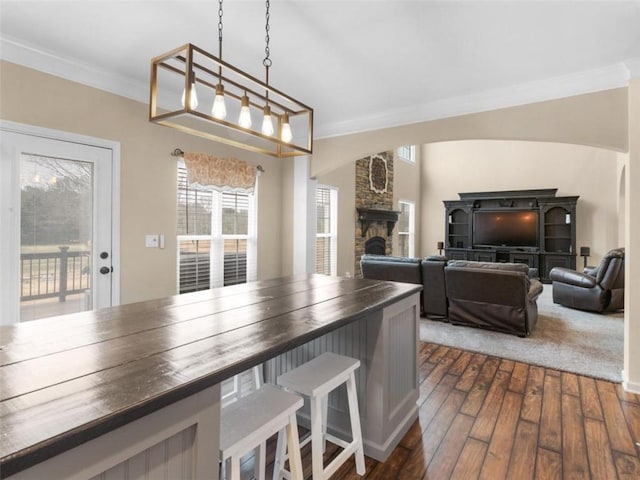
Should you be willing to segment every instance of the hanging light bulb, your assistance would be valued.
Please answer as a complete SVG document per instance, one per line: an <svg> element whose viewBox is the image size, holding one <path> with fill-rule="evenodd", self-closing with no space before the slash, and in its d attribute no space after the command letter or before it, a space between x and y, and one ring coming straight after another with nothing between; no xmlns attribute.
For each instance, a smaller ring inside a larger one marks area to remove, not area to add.
<svg viewBox="0 0 640 480"><path fill-rule="evenodd" d="M252 121L250 112L249 99L245 92L245 94L241 100L241 106L238 123L241 127L249 129L252 125Z"/></svg>
<svg viewBox="0 0 640 480"><path fill-rule="evenodd" d="M224 87L221 83L216 86L216 93L214 101L211 112L213 117L220 120L225 118L227 113L226 108L224 96Z"/></svg>
<svg viewBox="0 0 640 480"><path fill-rule="evenodd" d="M264 134L270 136L272 136L274 132L274 128L271 116L271 110L269 105L264 106L264 114L261 132Z"/></svg>
<svg viewBox="0 0 640 480"><path fill-rule="evenodd" d="M193 74L191 85L190 108L190 109L194 110L197 108L198 104L197 92L195 86L195 74ZM183 90L181 100L182 107L185 107L186 93L186 86Z"/></svg>
<svg viewBox="0 0 640 480"><path fill-rule="evenodd" d="M293 136L289 120L289 115L285 112L282 117L281 140L287 143L291 143Z"/></svg>

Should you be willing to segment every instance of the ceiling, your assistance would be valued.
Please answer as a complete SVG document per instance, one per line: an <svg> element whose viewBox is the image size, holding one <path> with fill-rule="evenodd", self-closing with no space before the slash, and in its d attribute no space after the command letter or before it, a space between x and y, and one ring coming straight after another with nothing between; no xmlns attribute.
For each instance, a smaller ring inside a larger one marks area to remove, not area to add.
<svg viewBox="0 0 640 480"><path fill-rule="evenodd" d="M606 89L626 85L631 71L635 76L640 67L640 1L389 1L271 0L270 35L271 60L270 84L315 109L315 137L325 137ZM148 101L149 59L183 44L192 43L217 55L217 1L20 1L0 0L0 57L145 102ZM224 3L223 59L257 77L263 78L265 4L251 0L233 0Z"/></svg>

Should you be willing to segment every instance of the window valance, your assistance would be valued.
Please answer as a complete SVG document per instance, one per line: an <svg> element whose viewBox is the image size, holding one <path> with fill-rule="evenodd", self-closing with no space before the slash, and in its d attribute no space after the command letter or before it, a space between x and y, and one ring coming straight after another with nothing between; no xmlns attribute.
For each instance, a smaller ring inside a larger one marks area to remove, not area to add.
<svg viewBox="0 0 640 480"><path fill-rule="evenodd" d="M257 173L256 167L242 160L234 158L221 158L211 155L203 153L185 152L183 156L187 172L187 179L190 184L194 184L201 188L226 192L250 194L254 191Z"/></svg>

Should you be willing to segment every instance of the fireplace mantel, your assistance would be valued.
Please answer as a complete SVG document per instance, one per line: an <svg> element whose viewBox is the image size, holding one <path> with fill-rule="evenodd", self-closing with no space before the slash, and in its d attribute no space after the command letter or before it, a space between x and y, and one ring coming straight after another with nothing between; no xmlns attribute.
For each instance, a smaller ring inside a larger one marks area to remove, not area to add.
<svg viewBox="0 0 640 480"><path fill-rule="evenodd" d="M358 219L361 224L361 236L365 237L367 231L371 223L379 222L379 223L387 223L387 236L391 236L394 227L398 219L400 212L398 211L361 207L357 207Z"/></svg>

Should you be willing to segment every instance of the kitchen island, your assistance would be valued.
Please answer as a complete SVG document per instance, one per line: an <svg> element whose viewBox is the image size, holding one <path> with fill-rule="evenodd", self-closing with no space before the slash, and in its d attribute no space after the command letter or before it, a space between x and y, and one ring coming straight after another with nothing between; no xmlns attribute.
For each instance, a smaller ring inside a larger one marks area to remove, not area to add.
<svg viewBox="0 0 640 480"><path fill-rule="evenodd" d="M417 416L417 344L420 286L408 284L303 274L215 289L19 324L0 328L0 477L5 478L144 478L217 478L220 394L220 382L263 362L267 380L323 351L334 351L361 358L358 389L366 454L383 462ZM332 401L331 428L341 430L340 400Z"/></svg>

